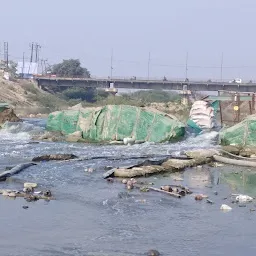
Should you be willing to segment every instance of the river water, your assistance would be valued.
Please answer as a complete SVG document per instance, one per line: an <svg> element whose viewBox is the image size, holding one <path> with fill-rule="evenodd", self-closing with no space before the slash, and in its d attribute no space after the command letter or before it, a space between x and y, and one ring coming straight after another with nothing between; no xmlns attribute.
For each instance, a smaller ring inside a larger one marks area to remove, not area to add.
<svg viewBox="0 0 256 256"><path fill-rule="evenodd" d="M177 256L216 255L253 255L256 248L254 241L256 234L254 226L256 218L256 213L249 210L255 208L255 204L251 203L244 207L231 203L230 193L247 193L251 196L255 196L256 173L254 169L231 167L226 166L216 168L208 166L200 168L191 168L181 173L156 175L147 178L147 182L153 182L156 187L167 184L181 184L189 186L194 193L206 193L215 204L209 204L204 201L196 202L193 195L189 195L181 199L177 199L155 192L142 193L137 190L127 192L122 182L109 183L102 178L106 166L123 166L135 163L139 161L131 157L148 154L159 154L176 153L186 149L215 147L213 140L215 133L194 137L188 137L185 141L174 144L146 144L130 146L103 146L69 143L52 143L44 142L37 144L31 144L31 135L36 134L43 130L45 125L45 120L37 119L26 120L23 124L9 125L0 132L0 166L2 170L9 166L29 161L35 156L52 153L71 153L80 157L101 156L129 156L130 160L94 160L71 162L44 162L29 168L5 181L0 183L0 189L9 188L22 189L24 182L35 182L39 184L39 190L50 189L57 199L48 203L42 200L31 203L26 202L23 198L10 199L0 196L1 217L0 222L1 231L0 248L0 255L11 256L35 255L50 256L78 256L82 255L91 256L115 256L144 255L150 249L156 249L163 255ZM224 203L229 205L234 209L224 214L219 207ZM89 167L95 168L95 172L89 173L84 171ZM176 177L182 178L184 181L175 181ZM23 209L24 204L29 206L28 210Z"/></svg>

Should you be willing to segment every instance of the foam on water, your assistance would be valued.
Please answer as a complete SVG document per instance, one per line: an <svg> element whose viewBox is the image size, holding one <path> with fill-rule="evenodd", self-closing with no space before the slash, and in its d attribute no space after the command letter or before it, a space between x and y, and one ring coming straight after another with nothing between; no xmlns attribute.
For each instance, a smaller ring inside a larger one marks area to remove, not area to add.
<svg viewBox="0 0 256 256"><path fill-rule="evenodd" d="M36 124L30 123L27 121L23 121L25 122L17 122L19 123L11 122L7 122L5 123L0 131L0 141L12 141L16 142L23 141L27 141L31 139L31 136L39 134L43 132L44 131L44 127Z"/></svg>

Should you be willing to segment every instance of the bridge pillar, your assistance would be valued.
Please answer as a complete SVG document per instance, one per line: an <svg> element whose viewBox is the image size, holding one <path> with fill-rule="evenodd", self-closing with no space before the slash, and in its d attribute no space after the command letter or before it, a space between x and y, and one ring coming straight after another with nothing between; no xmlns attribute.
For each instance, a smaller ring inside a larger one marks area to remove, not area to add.
<svg viewBox="0 0 256 256"><path fill-rule="evenodd" d="M191 91L187 89L187 85L183 85L183 90L178 93L180 94L182 98L181 99L181 104L185 105L186 106L190 105L189 104L189 98L191 94Z"/></svg>

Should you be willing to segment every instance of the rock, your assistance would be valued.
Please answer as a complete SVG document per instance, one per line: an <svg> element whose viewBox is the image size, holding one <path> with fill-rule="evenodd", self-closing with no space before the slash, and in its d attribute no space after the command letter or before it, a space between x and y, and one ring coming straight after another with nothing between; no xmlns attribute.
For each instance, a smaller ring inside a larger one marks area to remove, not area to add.
<svg viewBox="0 0 256 256"><path fill-rule="evenodd" d="M28 206L22 206L23 209L28 209L30 207Z"/></svg>
<svg viewBox="0 0 256 256"><path fill-rule="evenodd" d="M80 139L82 139L82 133L81 131L77 131L73 133L66 136L65 139L67 142L79 142Z"/></svg>
<svg viewBox="0 0 256 256"><path fill-rule="evenodd" d="M46 132L43 135L39 136L34 136L33 139L36 140L50 141L54 142L55 141L63 141L63 135L59 132L48 132L50 131Z"/></svg>
<svg viewBox="0 0 256 256"><path fill-rule="evenodd" d="M156 250L149 250L146 255L149 256L160 256L160 253Z"/></svg>
<svg viewBox="0 0 256 256"><path fill-rule="evenodd" d="M226 151L232 154L239 155L240 149L240 148L236 146L232 146L231 145L227 146L222 146L222 150Z"/></svg>
<svg viewBox="0 0 256 256"><path fill-rule="evenodd" d="M2 125L7 122L21 122L22 120L15 115L17 114L15 114L13 109L7 107L1 112L0 113L0 125Z"/></svg>
<svg viewBox="0 0 256 256"><path fill-rule="evenodd" d="M242 148L240 152L240 155L246 157L251 157L251 156L256 154L256 147L249 146L245 146L247 147Z"/></svg>
<svg viewBox="0 0 256 256"><path fill-rule="evenodd" d="M26 182L28 183L24 183L24 188L36 188L37 187L37 183L30 183Z"/></svg>

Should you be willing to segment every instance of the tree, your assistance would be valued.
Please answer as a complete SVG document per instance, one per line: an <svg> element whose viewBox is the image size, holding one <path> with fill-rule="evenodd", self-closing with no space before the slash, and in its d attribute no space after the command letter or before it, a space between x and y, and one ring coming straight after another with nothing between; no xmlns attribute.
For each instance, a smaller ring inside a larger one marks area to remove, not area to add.
<svg viewBox="0 0 256 256"><path fill-rule="evenodd" d="M63 60L62 63L57 64L53 65L52 69L52 73L55 74L60 77L82 77L89 78L90 76L90 72L85 68L81 67L81 64L79 59L70 59L68 60Z"/></svg>

